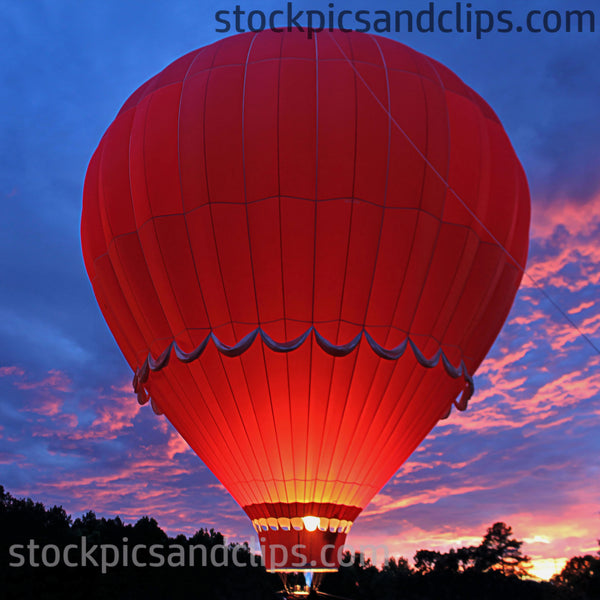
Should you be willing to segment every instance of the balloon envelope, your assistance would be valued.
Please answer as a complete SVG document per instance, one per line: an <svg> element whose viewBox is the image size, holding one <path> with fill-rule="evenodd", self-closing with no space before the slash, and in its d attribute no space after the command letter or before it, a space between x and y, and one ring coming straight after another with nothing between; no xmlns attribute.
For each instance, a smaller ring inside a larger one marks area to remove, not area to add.
<svg viewBox="0 0 600 600"><path fill-rule="evenodd" d="M443 65L392 40L360 33L322 32L309 39L301 32L266 32L233 36L183 56L139 88L124 105L92 156L85 181L81 239L86 267L103 314L133 371L140 402L151 398L251 518L265 548L267 567L285 570L336 568L337 552L356 517L463 392L462 409L470 392L470 380L501 328L515 296L526 259L529 222L529 194L523 170L496 115L479 96Z"/></svg>

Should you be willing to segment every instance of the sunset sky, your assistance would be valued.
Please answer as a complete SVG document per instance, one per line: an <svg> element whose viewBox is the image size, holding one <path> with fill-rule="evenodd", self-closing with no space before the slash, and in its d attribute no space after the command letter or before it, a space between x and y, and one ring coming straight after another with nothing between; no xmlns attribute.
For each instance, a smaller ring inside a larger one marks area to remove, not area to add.
<svg viewBox="0 0 600 600"><path fill-rule="evenodd" d="M133 90L180 55L228 35L216 32L215 11L235 9L235 3L112 1L0 1L0 104L1 158L0 169L0 482L13 496L29 496L48 505L59 504L74 517L91 508L99 515L134 520L149 513L169 534L190 534L201 527L214 527L235 541L255 539L249 519L166 420L138 404L131 388L132 374L103 320L84 269L79 234L83 178L90 156L123 102ZM385 543L392 553L411 558L418 549L439 549L476 544L495 521L508 522L534 562L534 573L547 577L573 555L597 552L600 529L600 356L538 288L542 288L596 346L600 346L600 85L598 34L513 32L488 34L478 41L473 33L406 33L386 34L446 64L491 104L505 126L529 179L533 209L528 272L502 333L475 377L477 390L466 413L455 412L439 424L360 516L347 540L350 547ZM336 10L424 8L424 0L374 3L335 2ZM530 8L564 9L564 1L524 2ZM327 10L327 1L295 2L294 7ZM481 7L495 11L516 3L480 0ZM276 3L256 2L241 7L271 11ZM437 9L456 6L456 1L436 1Z"/></svg>

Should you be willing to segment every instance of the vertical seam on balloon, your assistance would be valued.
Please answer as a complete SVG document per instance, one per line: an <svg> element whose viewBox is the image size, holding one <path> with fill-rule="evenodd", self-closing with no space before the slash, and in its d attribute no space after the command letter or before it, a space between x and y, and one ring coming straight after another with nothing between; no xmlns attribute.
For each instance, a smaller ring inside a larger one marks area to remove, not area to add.
<svg viewBox="0 0 600 600"><path fill-rule="evenodd" d="M517 226L519 213L519 207L523 203L515 202L513 206L513 212L511 226L506 237L506 246L510 246L512 250L514 237L517 230ZM513 161L513 175L515 194L519 199L521 193L521 189L519 185L519 180L520 170L517 163Z"/></svg>
<svg viewBox="0 0 600 600"><path fill-rule="evenodd" d="M326 399L325 417L323 424L323 435L321 436L315 470L315 481L319 482L319 470L321 466L321 460L323 452L323 446L325 439L325 433L330 411L332 387L336 364L337 364L335 357L325 359L331 362L331 368L329 374L329 384ZM352 231L353 203L351 203L351 210L346 247L346 256L342 288L341 292L337 325L337 332L335 340L336 345L339 341L340 323L343 305L344 291L347 274L350 243L351 235ZM335 451L335 442L330 461L330 467ZM353 183L352 192L354 192L355 179L355 175L353 170ZM356 164L356 145L355 143L354 162L354 169ZM356 106L355 108L355 141L356 139ZM357 352L353 358L356 363ZM323 479L324 487L326 484L327 480ZM315 226L315 240L317 229ZM313 316L313 326L314 324L314 314ZM315 254L315 262L316 260L316 252ZM316 280L314 284L316 288Z"/></svg>
<svg viewBox="0 0 600 600"><path fill-rule="evenodd" d="M249 45L244 66L244 70L242 94L241 139L243 185L248 239L248 248L252 277L256 312L258 327L261 328L261 321L254 268L251 233L247 200L247 188L245 154L245 114L246 86L248 66L250 56L257 34L255 33ZM264 367L266 384L268 392L270 409L272 420L273 430L277 447L282 479L285 471L281 453L277 428L271 388L265 353L265 346L261 338L260 344ZM274 482L275 480L275 475L269 454L267 452L267 459L269 463L269 468ZM256 412L249 384L246 378L251 404L256 416ZM259 427L259 431L266 451L268 447L262 433L263 429ZM276 497L280 499L279 491L276 484L275 489ZM240 356L240 362L244 371L244 376L246 379L245 370L243 366L243 358ZM286 501L290 502L287 496L287 489L284 484Z"/></svg>
<svg viewBox="0 0 600 600"><path fill-rule="evenodd" d="M315 92L316 96L315 105L315 178L314 201L314 223L313 256L312 298L311 321L314 328L316 291L316 274L318 231L318 215L319 151L319 57L318 34L314 38L315 62ZM307 462L310 451L310 437L311 425L310 410L314 401L321 402L321 398L313 398L312 388L313 361L317 360L318 352L316 346L316 337L313 338L310 348L310 366L309 406L307 422ZM316 470L316 465L313 464L313 470L311 478L308 477L308 464L305 474L307 479L305 489L306 500L309 504L308 513L313 514L312 506L314 502L318 483L318 474Z"/></svg>
<svg viewBox="0 0 600 600"><path fill-rule="evenodd" d="M505 240L505 245L512 248L515 232L516 234L517 227L519 207L523 203L515 202L513 205L513 213L511 226ZM518 198L521 194L521 189L519 185L519 179L520 171L517 163L513 161L513 174L515 194Z"/></svg>
<svg viewBox="0 0 600 600"><path fill-rule="evenodd" d="M318 134L319 98L318 77L319 73L318 64L318 50L317 35L314 36L315 86L316 101L315 106L315 178L313 236L313 266L312 291L311 324L314 324L315 284L316 262L317 217L318 170ZM316 341L313 333L311 338L309 350L309 370L308 393L307 421L306 440L304 498L309 498L308 489L308 464L310 435L310 421L311 406L313 398L311 393L312 387L313 361L313 351ZM311 489L311 495L315 491Z"/></svg>
<svg viewBox="0 0 600 600"><path fill-rule="evenodd" d="M354 212L354 201L351 202L351 211L348 232L345 266L339 310L339 318L337 330L336 343L339 343L339 336L345 293L350 251L350 243L352 236L352 227ZM358 90L356 73L352 70L355 94L354 115L354 149L353 164L352 187L352 199L353 201L356 187L356 169L358 138ZM354 362L346 394L346 397L339 421L341 425L347 407L348 399L351 391L356 369L356 365L359 359L360 347L354 354ZM338 450L338 446L341 427L338 427L335 441L333 446L325 480L327 481ZM329 387L326 420L329 412L329 402L333 381L333 374L335 370L336 361L334 358ZM332 488L332 502L338 502L344 486L341 485L337 496L334 496ZM352 45L352 36L346 36L349 45L351 58L354 59L354 55ZM321 441L321 450L319 454L319 461L317 469L317 473L320 466L320 457L322 453L323 437ZM333 37L332 32L328 32L329 38ZM348 439L352 439L351 435Z"/></svg>
<svg viewBox="0 0 600 600"><path fill-rule="evenodd" d="M389 180L391 153L392 115L390 86L388 69L384 54L376 38L371 34L367 34L372 41L376 44L380 55L385 74L387 97L387 109L386 111L388 119L388 141L385 185L381 219L380 220L379 235L375 257L374 266L369 289L363 322L363 329L365 329L374 282L376 270L381 244L381 240L385 218Z"/></svg>
<svg viewBox="0 0 600 600"><path fill-rule="evenodd" d="M378 378L382 364L381 360L375 367L368 390L365 395L365 399L355 428L355 433L363 414L367 407L373 386ZM377 96L371 89L355 67L351 65L357 76L378 103L384 110L388 116L388 122L393 121L391 111L391 107L386 109ZM346 456L347 460L343 462L340 471L343 472L347 469L349 478L356 464L356 456L353 462L347 463L351 456L356 454L356 451L348 452ZM376 413L381 405L381 400L385 394L394 375L398 366L398 361L387 376L387 382L376 409ZM417 227L415 226L408 259L407 260L407 265L409 264L413 253L417 232ZM403 283L399 289L398 295L394 311L392 313L392 323L396 312L403 287ZM417 225L420 218L421 212L420 207L417 210ZM349 59L340 47L343 57L347 62ZM367 429L366 436L371 432L371 422ZM391 144L391 131L387 142ZM386 70L386 82L388 79L387 68ZM405 269L403 282L406 277L406 269ZM391 99L388 93L388 104ZM381 48L377 45L381 56ZM389 330L386 337L386 341L389 336ZM415 360L415 365L414 369L418 363ZM353 447L350 443L349 450ZM382 375L385 379L386 374Z"/></svg>
<svg viewBox="0 0 600 600"><path fill-rule="evenodd" d="M248 249L254 296L254 303L256 311L257 325L261 329L261 319L256 284L250 227L248 205L246 168L245 145L245 115L246 85L249 57L257 35L255 32L248 48L244 65L242 92L241 121L241 148L242 170L242 175L244 199L244 208L246 216L246 221L248 240Z"/></svg>
<svg viewBox="0 0 600 600"><path fill-rule="evenodd" d="M181 115L181 109L185 84L194 65L207 48L204 48L197 52L187 69L182 81L177 119L178 124L177 137L178 170L180 185L180 190L185 228L189 247L199 292L201 297L206 317L211 332L212 330L212 325L209 313L202 289L195 256L193 252L187 217L185 202L185 197L182 180L181 165L180 123ZM190 377L193 382L204 405L208 410L208 404L204 398L191 367L187 367ZM214 51L211 62L211 66L208 70L206 86L205 87L204 100L206 101L208 87L208 83L216 57L217 53ZM212 415L210 410L206 411L212 420L217 430L221 435L225 447L229 446L226 439L221 432L220 427ZM199 360L199 365L205 377L214 396L217 397L208 377L203 363ZM227 422L226 415L218 408L225 422ZM208 193L208 181L205 172L205 180ZM189 401L194 408L194 412L198 414L195 408L195 403ZM240 471L240 481L243 480L242 471ZM234 438L233 432L230 428L230 435ZM235 459L232 454L232 459L235 465Z"/></svg>
<svg viewBox="0 0 600 600"><path fill-rule="evenodd" d="M280 260L282 304L284 335L286 342L288 338L286 303L283 240L282 205L281 193L280 136L281 79L281 72L283 61L283 47L284 35L280 36L278 71L277 88L276 133L277 155L277 184L278 206L279 230ZM290 444L293 474L292 481L293 496L296 501L298 498L298 493L296 477L296 469L297 469L295 452L293 418L293 411L290 381L290 374L289 355L285 352L286 370L287 377L286 382L288 393L288 406L290 423ZM292 517L289 506L288 508L288 518Z"/></svg>
<svg viewBox="0 0 600 600"><path fill-rule="evenodd" d="M199 292L207 321L209 330L212 330L212 325L203 291L201 285L196 258L193 252L191 241L191 237L187 220L186 199L184 191L181 163L181 111L185 86L192 68L198 59L205 51L207 46L197 52L190 63L182 80L178 110L177 121L177 147L178 169L182 207L182 212L188 244L193 265Z"/></svg>
<svg viewBox="0 0 600 600"><path fill-rule="evenodd" d="M386 86L388 127L387 136L386 175L385 181L383 201L380 220L379 233L375 255L373 270L363 317L362 328L366 332L366 326L369 309L381 245L381 240L387 207L391 153L392 120L391 119L391 94L388 69L384 54L376 38L372 35L368 34L369 39L375 44L378 50L385 77ZM365 396L361 410L362 415L375 378L374 376L371 380L371 385ZM359 353L357 351L351 379L351 385L352 385L357 362L359 357ZM349 465L349 474L354 469L355 461ZM347 399L342 413L344 414L347 406ZM354 432L356 432L357 425L355 425Z"/></svg>
<svg viewBox="0 0 600 600"><path fill-rule="evenodd" d="M237 403L235 397L229 375L224 363L224 357L218 352L218 357L221 364L222 370L228 385L230 394L234 399L234 403L247 440L247 446L252 454L257 471L264 483L265 480L261 464L257 457L245 423ZM218 249L217 238L214 223L212 205L209 201L208 207L217 263L219 269L220 279L224 294L226 306L232 330L235 335L235 328L233 323L222 270ZM205 179L207 187L207 195L210 199L210 194L209 175L207 165L206 140L206 107L203 113L203 120L204 124L203 131L204 140L203 147L204 157ZM205 108L208 95L208 91L210 76L212 72L212 67L207 82L205 92ZM253 407L254 416L256 423L256 427L260 430L256 414ZM217 53L223 47L219 46L219 48L213 57L213 66L216 59ZM267 491L268 496L272 498L268 487L265 482L265 491ZM254 473L247 462L246 467L249 473ZM267 452L263 444L263 451L266 456ZM240 359L240 365L243 372L243 366Z"/></svg>
<svg viewBox="0 0 600 600"><path fill-rule="evenodd" d="M258 295L256 289L256 279L254 275L254 260L252 254L252 240L250 234L250 218L248 214L248 192L246 178L246 151L244 146L246 139L244 128L246 115L246 80L248 73L248 63L257 34L255 33L252 37L246 55L246 59L244 63L244 75L242 85L242 122L241 129L242 138L241 142L242 154L242 180L244 188L244 208L246 215L246 230L248 234L248 252L250 260L250 270L252 274L252 287L254 291L254 305L256 309L256 319L259 328L261 328L260 310L258 304ZM265 363L265 371L267 367Z"/></svg>

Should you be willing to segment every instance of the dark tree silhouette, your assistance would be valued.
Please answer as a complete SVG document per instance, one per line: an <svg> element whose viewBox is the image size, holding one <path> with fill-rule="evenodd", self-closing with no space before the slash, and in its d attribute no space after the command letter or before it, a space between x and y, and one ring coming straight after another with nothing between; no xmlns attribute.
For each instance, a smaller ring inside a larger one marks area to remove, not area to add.
<svg viewBox="0 0 600 600"><path fill-rule="evenodd" d="M382 572L388 574L396 576L402 575L405 576L412 574L412 570L406 558L402 557L394 558L396 557L390 557L388 561L384 564L382 568Z"/></svg>
<svg viewBox="0 0 600 600"><path fill-rule="evenodd" d="M72 521L62 507L45 508L43 504L27 499L15 499L0 486L0 599L60 600L67 598L74 600L98 600L108 598L119 600L160 600L172 598L213 598L217 600L271 600L279 586L277 577L266 572L248 546L225 545L223 535L213 530L200 530L189 539L182 535L170 539L154 519L148 516L143 517L134 524L126 524L119 518L98 518L92 510ZM57 556L64 557L65 547L70 546L69 560L78 560L84 539L86 549L96 546L95 553L85 566L67 566L63 558L54 566L44 566L40 559L43 546L50 545L54 547L48 555L53 559ZM191 546L219 547L222 567L186 564L182 557L189 558ZM121 550L121 559L103 573L98 563L100 545L112 545ZM166 558L161 564L146 550L155 544ZM138 543L143 549L135 554L138 561L148 566L135 566L131 564L133 548ZM31 561L27 545L32 540L36 545L35 561ZM129 561L124 561L125 547L129 548Z"/></svg>
<svg viewBox="0 0 600 600"><path fill-rule="evenodd" d="M478 551L478 547L471 546L469 547L464 547L457 549L456 553L456 557L458 562L458 570L461 572L465 572L474 569L477 561Z"/></svg>
<svg viewBox="0 0 600 600"><path fill-rule="evenodd" d="M488 530L476 552L475 569L480 571L497 570L504 575L511 575L522 576L527 574L527 569L530 558L521 553L522 542L511 537L513 533L511 527L502 522L497 522Z"/></svg>
<svg viewBox="0 0 600 600"><path fill-rule="evenodd" d="M600 557L591 555L572 557L560 573L552 577L552 582L557 585L572 592L578 598L589 600L600 598Z"/></svg>
<svg viewBox="0 0 600 600"><path fill-rule="evenodd" d="M438 562L442 556L441 552L426 550L418 550L414 557L415 569L420 574L426 574L434 571Z"/></svg>

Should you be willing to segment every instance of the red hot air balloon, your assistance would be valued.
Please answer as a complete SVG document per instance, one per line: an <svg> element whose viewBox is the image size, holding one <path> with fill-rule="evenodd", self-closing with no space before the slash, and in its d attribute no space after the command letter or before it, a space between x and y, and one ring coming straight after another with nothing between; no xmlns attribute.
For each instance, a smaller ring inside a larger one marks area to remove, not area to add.
<svg viewBox="0 0 600 600"><path fill-rule="evenodd" d="M472 389L472 377L496 337L511 307L526 262L530 206L526 176L496 115L479 96L443 65L395 41L367 34L323 31L308 39L304 32L264 33L236 35L182 56L134 92L107 130L91 160L84 187L82 241L86 267L103 314L135 375L134 385L141 403L151 399L248 514L262 540L267 567L279 570L336 569L341 545L357 516L455 402L463 410Z"/></svg>

